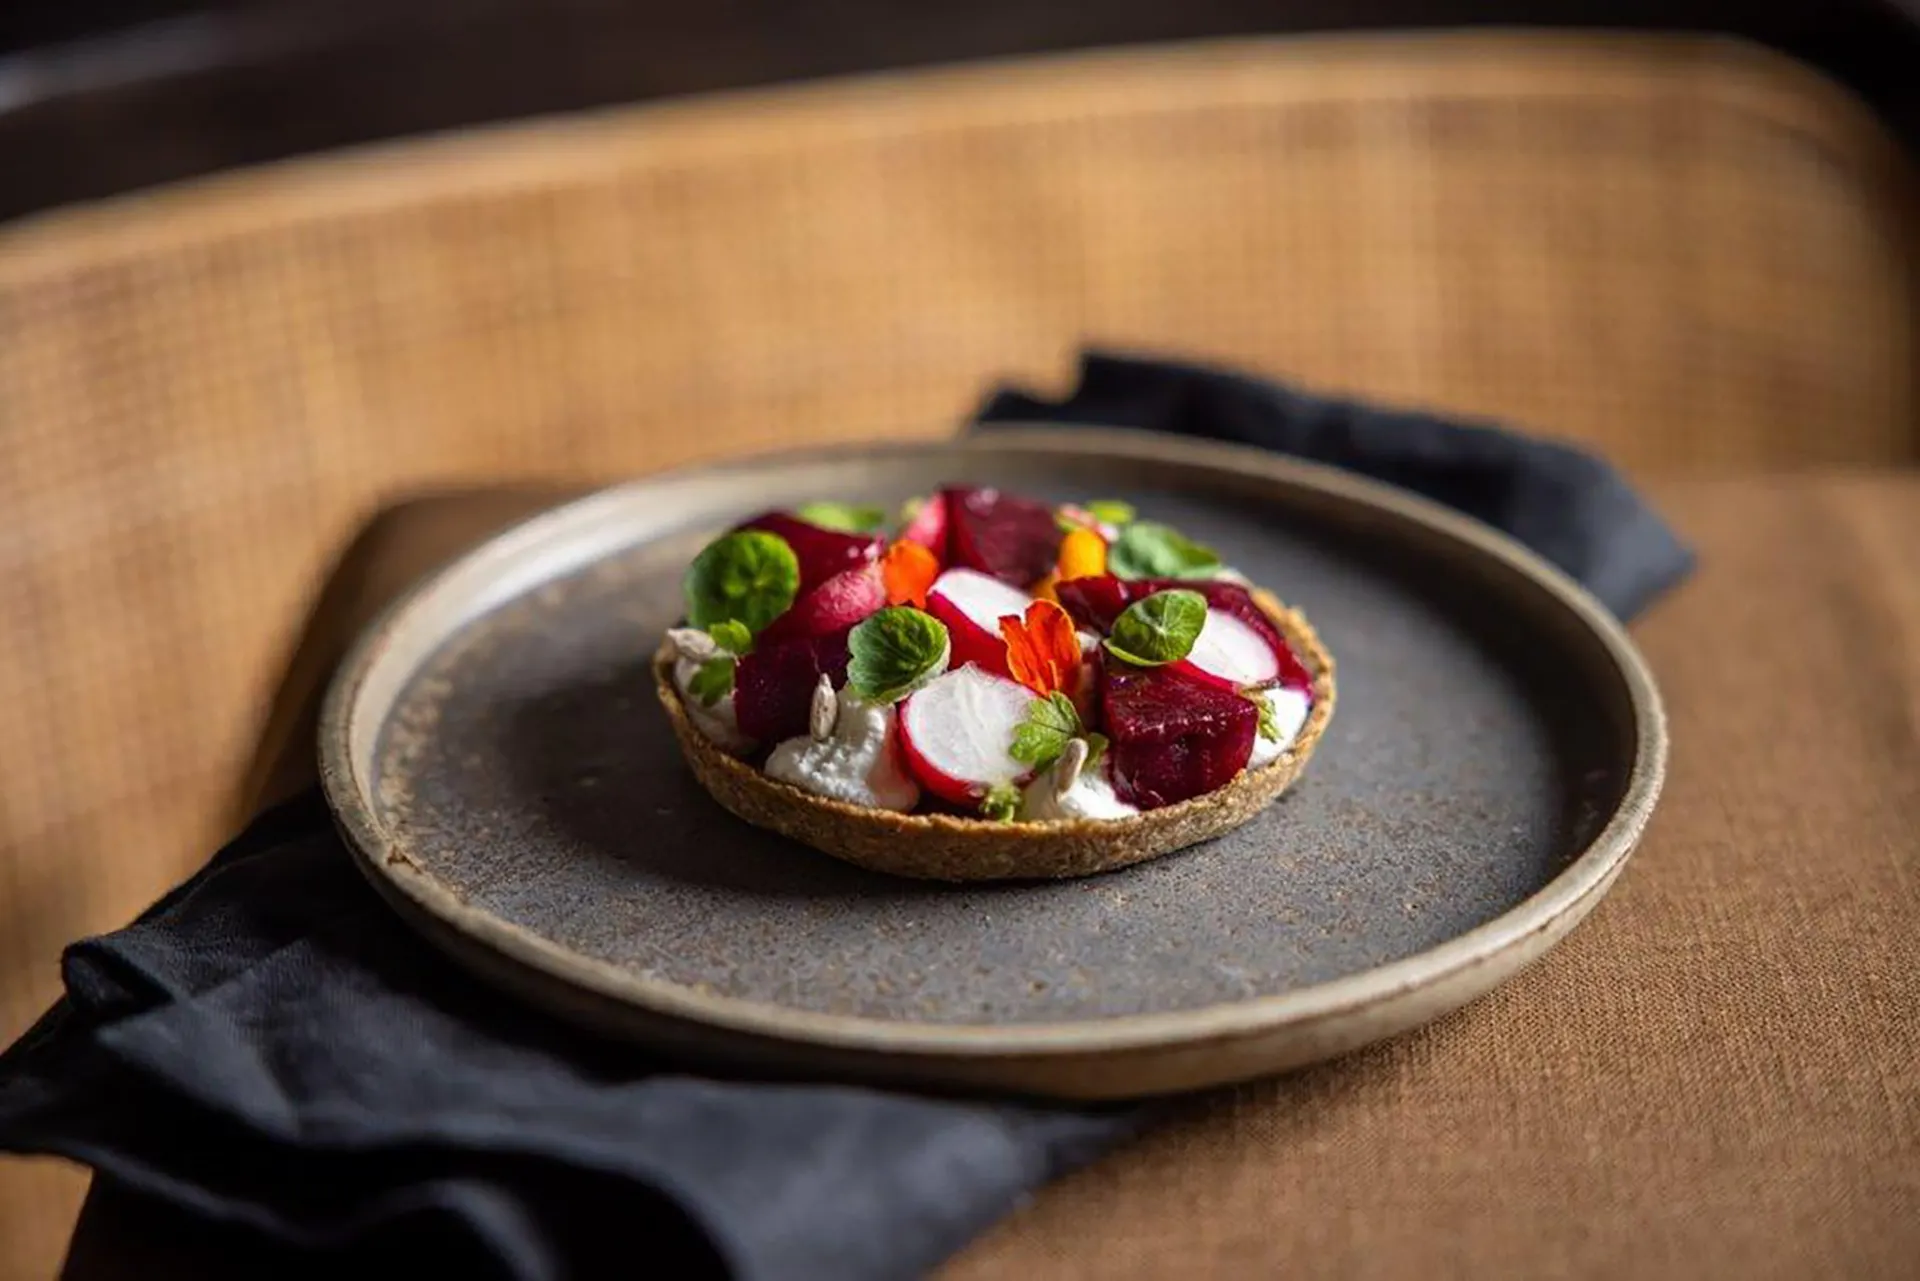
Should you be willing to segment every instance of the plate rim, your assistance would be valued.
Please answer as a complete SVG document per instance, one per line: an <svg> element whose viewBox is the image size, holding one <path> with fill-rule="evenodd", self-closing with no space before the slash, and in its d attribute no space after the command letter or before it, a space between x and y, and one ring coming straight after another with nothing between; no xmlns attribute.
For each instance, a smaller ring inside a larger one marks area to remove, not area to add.
<svg viewBox="0 0 1920 1281"><path fill-rule="evenodd" d="M1034 424L963 437L905 442L881 439L782 449L682 465L602 487L517 521L411 585L375 617L355 640L328 685L318 729L321 788L358 867L404 917L417 910L428 920L407 922L456 957L471 944L536 975L652 1017L770 1041L892 1056L991 1059L1152 1051L1254 1037L1368 1015L1431 990L1467 984L1482 992L1544 953L1585 916L1611 886L1637 846L1662 791L1669 752L1667 718L1656 680L1624 628L1590 592L1538 555L1489 525L1402 488L1326 465L1237 444L1180 437L1140 429ZM1114 455L1231 471L1389 513L1496 562L1542 592L1596 640L1628 697L1634 749L1625 787L1604 824L1553 878L1497 916L1420 952L1307 987L1186 1009L1048 1022L987 1024L919 1022L797 1009L769 1002L701 992L580 954L471 904L403 855L389 858L368 779L361 778L351 744L362 691L396 631L449 580L486 560L497 559L650 489L741 470L954 452ZM1484 987L1470 982L1476 969L1491 975Z"/></svg>

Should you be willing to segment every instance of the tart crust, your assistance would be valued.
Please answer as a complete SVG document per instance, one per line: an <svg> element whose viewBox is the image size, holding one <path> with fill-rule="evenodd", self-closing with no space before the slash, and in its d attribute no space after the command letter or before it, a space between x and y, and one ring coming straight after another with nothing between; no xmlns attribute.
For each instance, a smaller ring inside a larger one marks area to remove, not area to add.
<svg viewBox="0 0 1920 1281"><path fill-rule="evenodd" d="M875 871L904 877L956 882L1081 877L1129 866L1217 837L1249 821L1280 796L1301 773L1331 719L1335 703L1334 661L1304 616L1260 589L1252 594L1312 674L1313 706L1293 743L1274 761L1242 772L1215 792L1117 820L1084 819L1044 822L997 822L938 814L908 815L826 799L775 779L713 745L693 724L672 681L673 649L664 639L653 663L657 693L695 777L722 806L749 824L779 833L836 858Z"/></svg>

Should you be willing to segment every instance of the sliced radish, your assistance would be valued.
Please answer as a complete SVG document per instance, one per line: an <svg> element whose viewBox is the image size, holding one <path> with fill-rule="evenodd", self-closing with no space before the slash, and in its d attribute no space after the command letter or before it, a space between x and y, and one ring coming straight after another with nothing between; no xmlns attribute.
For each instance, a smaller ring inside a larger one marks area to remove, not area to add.
<svg viewBox="0 0 1920 1281"><path fill-rule="evenodd" d="M825 636L841 631L866 618L886 604L886 592L879 564L870 563L833 575L805 595L764 629L757 643L761 645L775 645L789 640Z"/></svg>
<svg viewBox="0 0 1920 1281"><path fill-rule="evenodd" d="M946 673L905 699L898 716L901 742L910 770L924 788L949 801L963 805L975 804L995 785L1023 780L1032 770L1009 754L1016 730L1024 721L1035 696L1016 682L969 665Z"/></svg>
<svg viewBox="0 0 1920 1281"><path fill-rule="evenodd" d="M944 571L928 591L927 611L947 626L952 641L952 665L956 668L970 662L995 675L1009 676L1005 643L999 630L999 620L1006 615L1023 616L1032 599L1029 595L985 574L971 569L957 568Z"/></svg>
<svg viewBox="0 0 1920 1281"><path fill-rule="evenodd" d="M1269 685L1280 677L1280 661L1272 646L1262 634L1247 622L1221 610L1210 608L1192 650L1174 666L1203 680L1235 689Z"/></svg>

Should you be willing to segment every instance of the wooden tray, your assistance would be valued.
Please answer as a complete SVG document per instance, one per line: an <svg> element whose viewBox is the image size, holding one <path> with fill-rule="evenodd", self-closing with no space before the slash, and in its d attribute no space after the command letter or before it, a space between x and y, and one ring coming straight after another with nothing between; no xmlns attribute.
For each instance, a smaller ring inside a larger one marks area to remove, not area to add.
<svg viewBox="0 0 1920 1281"><path fill-rule="evenodd" d="M1592 908L1622 868L1653 807L1665 767L1665 721L1651 675L1615 622L1579 588L1511 541L1400 491L1244 449L1127 433L1030 429L937 446L889 446L783 455L640 481L554 509L488 542L411 592L364 636L334 682L322 724L323 780L342 829L374 885L430 940L517 996L610 1032L769 1070L1089 1098L1149 1095L1249 1078L1339 1053L1430 1020L1484 992L1548 950ZM679 614L679 574L702 542L743 514L818 497L894 501L945 481L987 482L1047 498L1118 497L1178 526L1308 613L1340 665L1340 711L1306 775L1278 805L1230 836L1121 873L1079 881L964 888L885 878L850 867L732 819L699 788L681 760L649 684L648 661L661 630Z"/></svg>

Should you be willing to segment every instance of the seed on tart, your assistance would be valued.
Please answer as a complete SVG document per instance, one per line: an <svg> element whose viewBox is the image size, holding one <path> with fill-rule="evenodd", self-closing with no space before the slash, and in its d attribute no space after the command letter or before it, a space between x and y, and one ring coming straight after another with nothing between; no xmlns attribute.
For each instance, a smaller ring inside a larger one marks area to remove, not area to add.
<svg viewBox="0 0 1920 1281"><path fill-rule="evenodd" d="M994 489L947 486L910 504L891 521L884 509L823 502L761 515L712 541L685 573L686 619L664 637L655 660L656 689L696 778L735 815L849 861L892 874L960 880L1082 875L1135 863L1218 835L1249 820L1274 800L1302 770L1334 710L1333 663L1305 618L1221 563L1213 550L1114 501L1056 507Z"/></svg>

